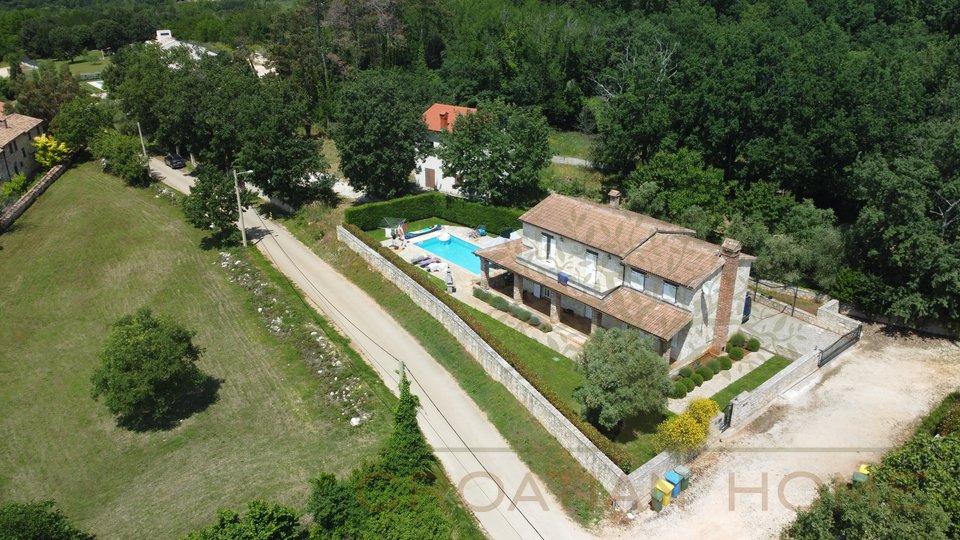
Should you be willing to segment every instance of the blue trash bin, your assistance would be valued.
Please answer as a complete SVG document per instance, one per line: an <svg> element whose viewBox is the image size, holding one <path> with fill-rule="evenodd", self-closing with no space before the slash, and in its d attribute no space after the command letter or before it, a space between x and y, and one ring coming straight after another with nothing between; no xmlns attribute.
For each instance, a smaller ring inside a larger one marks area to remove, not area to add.
<svg viewBox="0 0 960 540"><path fill-rule="evenodd" d="M673 471L668 471L663 477L674 486L671 495L673 497L678 497L680 493L681 489L681 484L682 478L677 472Z"/></svg>

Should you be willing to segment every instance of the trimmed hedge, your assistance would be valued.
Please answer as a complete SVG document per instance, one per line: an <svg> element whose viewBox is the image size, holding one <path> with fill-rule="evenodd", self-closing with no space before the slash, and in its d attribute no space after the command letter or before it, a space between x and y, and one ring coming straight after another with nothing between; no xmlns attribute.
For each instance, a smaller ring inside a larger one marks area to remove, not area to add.
<svg viewBox="0 0 960 540"><path fill-rule="evenodd" d="M720 373L721 369L721 365L719 361L717 360L711 360L707 363L707 367L714 373L712 374L716 374Z"/></svg>
<svg viewBox="0 0 960 540"><path fill-rule="evenodd" d="M759 340L755 338L751 338L747 343L746 347L748 351L755 352L759 351L761 345Z"/></svg>
<svg viewBox="0 0 960 540"><path fill-rule="evenodd" d="M714 375L713 371L707 367L701 367L697 369L697 374L701 376L704 381L708 381L712 379Z"/></svg>
<svg viewBox="0 0 960 540"><path fill-rule="evenodd" d="M744 349L736 347L731 347L728 351L728 355L732 360L737 361L741 360L744 357L745 353Z"/></svg>
<svg viewBox="0 0 960 540"><path fill-rule="evenodd" d="M746 338L744 334L738 332L732 336L728 342L728 346L742 348L746 342Z"/></svg>
<svg viewBox="0 0 960 540"><path fill-rule="evenodd" d="M436 217L471 227L482 225L492 234L498 234L505 229L517 230L522 226L518 219L525 211L517 209L490 206L469 202L457 197L450 196L437 192L432 192L403 197L386 201L366 204L346 209L344 216L345 223L356 226L365 231L381 227L383 219L388 217L405 219L411 221L432 217Z"/></svg>
<svg viewBox="0 0 960 540"><path fill-rule="evenodd" d="M679 376L683 378L691 376L693 372L691 368L687 366L685 366L679 370Z"/></svg>
<svg viewBox="0 0 960 540"><path fill-rule="evenodd" d="M702 385L704 381L704 378L698 373L693 373L695 374L691 375L691 380L696 384L694 385L698 387Z"/></svg>
<svg viewBox="0 0 960 540"><path fill-rule="evenodd" d="M686 386L688 392L693 391L697 386L694 380L690 377L685 377L681 379L680 378L680 382Z"/></svg>
<svg viewBox="0 0 960 540"><path fill-rule="evenodd" d="M547 322L542 322L539 328L545 333L551 332L553 328L551 324Z"/></svg>
<svg viewBox="0 0 960 540"><path fill-rule="evenodd" d="M598 431L595 427L583 419L573 410L548 386L543 382L538 373L519 360L516 353L478 322L463 303L447 294L445 287L429 279L429 276L371 238L355 225L345 222L344 227L362 242L382 256L445 304L497 352L532 385L562 414L601 451L625 472L630 472L635 467L630 456ZM542 323L540 329L547 332L553 329L548 323Z"/></svg>
<svg viewBox="0 0 960 540"><path fill-rule="evenodd" d="M687 396L688 390L686 386L682 382L678 381L674 383L671 394L671 397L675 399L681 399Z"/></svg>
<svg viewBox="0 0 960 540"><path fill-rule="evenodd" d="M723 370L727 370L731 369L732 365L732 359L728 356L725 355L718 357L718 359L720 366Z"/></svg>

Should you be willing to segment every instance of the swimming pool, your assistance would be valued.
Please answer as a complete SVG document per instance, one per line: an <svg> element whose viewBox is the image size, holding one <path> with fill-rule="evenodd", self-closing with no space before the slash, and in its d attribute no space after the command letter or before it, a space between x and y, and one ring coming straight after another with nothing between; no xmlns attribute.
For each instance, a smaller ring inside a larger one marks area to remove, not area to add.
<svg viewBox="0 0 960 540"><path fill-rule="evenodd" d="M471 252L480 248L477 246L452 235L449 243L443 243L436 237L414 244L434 254L475 274L480 274L480 259Z"/></svg>

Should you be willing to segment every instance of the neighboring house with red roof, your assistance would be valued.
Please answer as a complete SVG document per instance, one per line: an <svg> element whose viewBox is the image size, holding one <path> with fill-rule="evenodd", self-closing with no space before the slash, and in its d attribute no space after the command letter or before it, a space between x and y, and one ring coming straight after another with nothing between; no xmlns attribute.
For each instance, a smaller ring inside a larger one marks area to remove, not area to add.
<svg viewBox="0 0 960 540"><path fill-rule="evenodd" d="M458 196L457 179L451 176L445 176L442 162L434 153L418 160L415 175L417 185L423 190L435 190ZM434 148L439 147L439 137L440 133L453 130L456 122L459 117L476 112L474 108L464 107L435 103L422 115L429 131L429 136Z"/></svg>
<svg viewBox="0 0 960 540"><path fill-rule="evenodd" d="M43 131L43 120L20 114L5 115L0 111L0 183L8 181L18 173L22 172L29 178L37 171L37 164L34 158L33 138L40 135Z"/></svg>
<svg viewBox="0 0 960 540"><path fill-rule="evenodd" d="M619 208L619 192L611 191L610 206L556 194L550 195L519 218L523 226L523 237L475 252L480 259L483 283L548 316L554 324L561 324L587 335L595 328L632 327L652 338L658 352L672 362L693 360L709 349L719 351L740 326L744 312L753 257L740 253L740 242L727 238L721 247L696 238L693 230Z"/></svg>

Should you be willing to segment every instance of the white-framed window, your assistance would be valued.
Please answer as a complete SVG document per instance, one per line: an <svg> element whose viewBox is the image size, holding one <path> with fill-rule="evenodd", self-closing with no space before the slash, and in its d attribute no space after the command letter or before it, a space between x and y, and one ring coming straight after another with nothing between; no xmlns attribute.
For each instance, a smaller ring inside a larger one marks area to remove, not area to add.
<svg viewBox="0 0 960 540"><path fill-rule="evenodd" d="M642 272L632 268L630 268L629 273L629 285L634 288L638 290L643 291L645 286L645 274Z"/></svg>
<svg viewBox="0 0 960 540"><path fill-rule="evenodd" d="M547 287L542 287L541 290L541 298L543 298L547 299L551 298L551 291L552 290Z"/></svg>
<svg viewBox="0 0 960 540"><path fill-rule="evenodd" d="M664 281L663 288L663 294L662 296L663 300L672 303L676 303L678 289L677 285Z"/></svg>
<svg viewBox="0 0 960 540"><path fill-rule="evenodd" d="M552 260L554 248L554 237L551 235L542 232L541 239L541 255L542 259L547 260Z"/></svg>

